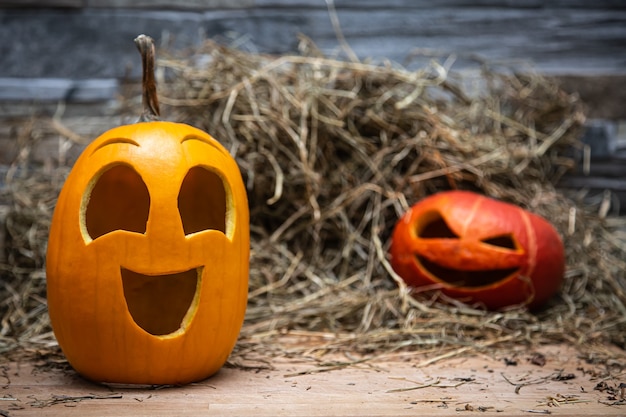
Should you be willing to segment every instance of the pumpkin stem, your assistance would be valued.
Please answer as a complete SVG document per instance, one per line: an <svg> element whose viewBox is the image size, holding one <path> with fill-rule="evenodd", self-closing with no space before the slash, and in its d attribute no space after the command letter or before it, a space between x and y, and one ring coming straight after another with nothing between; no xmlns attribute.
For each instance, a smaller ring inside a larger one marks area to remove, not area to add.
<svg viewBox="0 0 626 417"><path fill-rule="evenodd" d="M158 99L156 89L156 82L154 73L155 67L155 50L154 41L151 37L141 34L134 41L142 57L142 90L143 112L139 120L140 122L144 122L160 120L160 113Z"/></svg>

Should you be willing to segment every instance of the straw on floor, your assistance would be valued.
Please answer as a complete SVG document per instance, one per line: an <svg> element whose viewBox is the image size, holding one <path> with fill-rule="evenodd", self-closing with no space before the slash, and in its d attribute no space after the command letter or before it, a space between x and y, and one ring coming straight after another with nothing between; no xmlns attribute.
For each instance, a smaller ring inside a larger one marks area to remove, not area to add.
<svg viewBox="0 0 626 417"><path fill-rule="evenodd" d="M595 205L583 201L583 194L559 189L558 180L574 166L585 108L576 95L566 94L556 82L533 72L531 68L494 65L477 60L474 67L460 72L435 60L419 70L409 70L395 63L350 61L323 55L307 38L301 38L300 54L281 56L260 55L208 41L200 48L177 54L159 51L160 82L159 91L165 119L197 125L223 143L237 159L247 186L251 217L252 241L249 306L240 341L232 357L233 362L253 352L262 356L342 352L377 356L407 350L441 356L566 342L596 353L609 343L626 349L626 246L619 233L623 220L607 218L601 201ZM435 291L411 292L389 266L387 250L393 225L408 207L428 194L447 189L469 189L519 205L550 220L560 232L566 245L567 269L563 291L543 310L533 314L520 307L494 313L450 299ZM7 175L2 198L11 203L5 221L7 262L0 266L1 352L21 348L55 348L46 313L44 261L48 222L69 163L51 167L30 167L28 151L48 121L39 120L18 130L23 152ZM317 337L317 344L277 345L279 337L286 334ZM122 104L122 114L140 114L138 90L132 89Z"/></svg>

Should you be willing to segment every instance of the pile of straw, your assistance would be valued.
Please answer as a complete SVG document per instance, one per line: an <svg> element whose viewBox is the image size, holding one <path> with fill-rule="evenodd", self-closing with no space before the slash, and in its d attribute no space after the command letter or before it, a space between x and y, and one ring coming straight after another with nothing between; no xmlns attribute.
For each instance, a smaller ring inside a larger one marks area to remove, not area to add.
<svg viewBox="0 0 626 417"><path fill-rule="evenodd" d="M302 37L299 55L274 57L245 52L209 41L204 46L184 55L169 55L160 50L160 97L165 119L189 123L210 133L230 150L239 163L248 191L251 220L250 296L246 320L234 358L253 350L271 356L281 335L290 334L318 337L318 344L291 345L291 354L340 351L379 355L402 350L455 353L563 342L573 343L582 348L612 343L626 349L626 266L623 246L598 208L583 204L578 196L555 187L560 177L575 164L570 152L577 147L584 116L581 101L559 89L555 82L529 71L477 62L475 67L460 74L437 62L414 72L392 63L370 63L330 58L320 53L312 43ZM564 237L568 267L562 292L543 310L533 314L519 307L499 312L487 312L479 305L467 305L433 291L411 294L389 265L387 250L394 223L414 203L428 194L449 189L469 189L516 204L549 219ZM45 313L43 260L47 226L55 197L68 167L62 165L52 173L23 172L6 186L12 206L7 218L9 265L3 265L1 295L2 326L0 344L11 345L53 341ZM139 107L137 95L125 103L137 116Z"/></svg>

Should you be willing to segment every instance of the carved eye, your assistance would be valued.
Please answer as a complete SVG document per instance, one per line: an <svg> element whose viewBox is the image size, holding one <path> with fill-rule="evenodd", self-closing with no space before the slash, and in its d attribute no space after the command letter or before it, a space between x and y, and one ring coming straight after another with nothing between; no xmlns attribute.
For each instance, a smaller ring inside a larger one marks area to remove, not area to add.
<svg viewBox="0 0 626 417"><path fill-rule="evenodd" d="M145 233L150 209L150 196L147 188L140 175L130 165L113 165L95 179L95 183L83 200L83 219L86 230L90 238L94 240L101 236L116 230L124 230L139 233Z"/></svg>
<svg viewBox="0 0 626 417"><path fill-rule="evenodd" d="M451 230L439 213L436 213L434 217L429 220L426 224L422 226L421 230L418 230L418 236L422 238L459 238L459 236Z"/></svg>
<svg viewBox="0 0 626 417"><path fill-rule="evenodd" d="M220 176L214 172L202 167L194 167L189 170L184 179L178 197L178 206L185 234L187 235L205 230L218 230L226 234L227 214L227 194L222 180Z"/></svg>
<svg viewBox="0 0 626 417"><path fill-rule="evenodd" d="M514 250L517 249L517 245L511 235L505 235L482 240L482 242L490 245Z"/></svg>

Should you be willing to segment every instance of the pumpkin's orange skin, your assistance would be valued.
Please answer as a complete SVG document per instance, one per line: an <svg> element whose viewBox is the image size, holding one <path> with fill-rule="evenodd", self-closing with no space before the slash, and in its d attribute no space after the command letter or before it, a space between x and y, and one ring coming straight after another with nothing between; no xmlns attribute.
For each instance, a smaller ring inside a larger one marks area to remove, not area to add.
<svg viewBox="0 0 626 417"><path fill-rule="evenodd" d="M526 305L532 309L539 307L557 292L563 281L565 265L563 242L555 228L543 218L514 205L492 199L476 193L464 191L449 191L436 194L417 202L397 223L394 229L390 251L392 266L411 288L437 288L451 297L471 303L481 303L487 308L495 310L514 305ZM444 275L441 271L460 271L470 279L493 270L512 271L497 281L475 286L470 281L460 284L437 274ZM443 220L454 236L422 237L421 232L432 222ZM495 246L486 242L507 235L515 244L514 248ZM428 261L443 268L435 273L425 265Z"/></svg>
<svg viewBox="0 0 626 417"><path fill-rule="evenodd" d="M47 292L49 313L55 335L70 364L86 378L100 382L136 384L181 384L204 379L220 369L233 349L242 325L247 304L249 253L249 216L246 192L236 162L221 145L205 132L184 124L157 121L140 123L115 128L101 135L86 148L75 164L59 196L50 227L47 257ZM132 319L127 308L120 277L120 266L148 275L166 274L202 267L195 312L178 331L164 335L153 335L140 328ZM81 205L91 181L109 166L117 164L131 166L139 173L150 193L150 212L144 234L117 230L89 241L81 227ZM218 174L226 185L232 220L226 231L208 230L185 236L177 206L177 194L188 168L201 166Z"/></svg>

